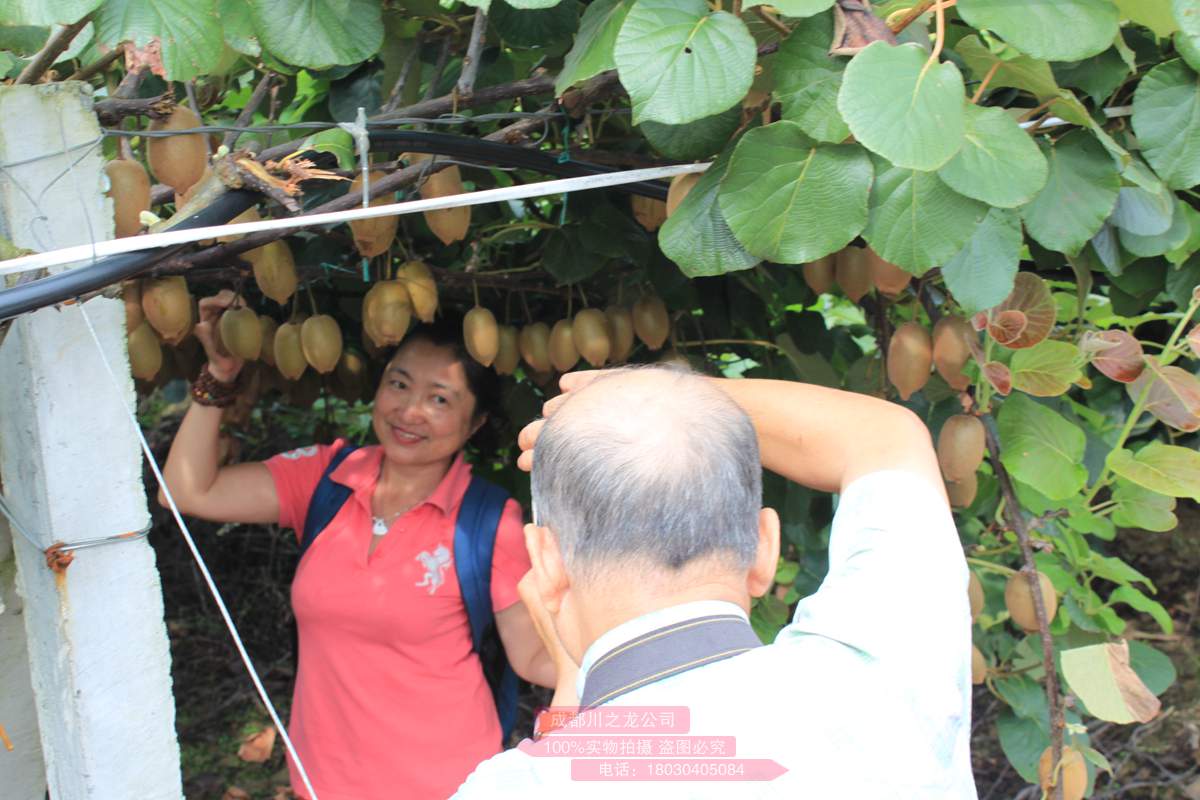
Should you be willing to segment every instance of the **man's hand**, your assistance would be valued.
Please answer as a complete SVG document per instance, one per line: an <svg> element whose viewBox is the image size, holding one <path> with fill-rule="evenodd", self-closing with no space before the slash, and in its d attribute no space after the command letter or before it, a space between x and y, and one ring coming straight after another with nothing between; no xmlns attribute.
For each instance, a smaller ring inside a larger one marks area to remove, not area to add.
<svg viewBox="0 0 1200 800"><path fill-rule="evenodd" d="M542 417L531 422L522 429L518 437L518 443L522 452L517 461L518 467L527 472L532 470L533 460L533 449L537 438L546 421L568 398L570 393L581 389L605 373L605 370L589 370L564 374L560 379L559 383L562 393L543 404Z"/></svg>

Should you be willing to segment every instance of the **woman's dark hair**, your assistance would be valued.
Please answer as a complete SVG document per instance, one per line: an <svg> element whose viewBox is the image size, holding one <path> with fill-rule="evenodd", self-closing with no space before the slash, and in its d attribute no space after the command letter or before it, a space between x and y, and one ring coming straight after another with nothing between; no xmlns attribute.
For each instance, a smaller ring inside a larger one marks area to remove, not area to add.
<svg viewBox="0 0 1200 800"><path fill-rule="evenodd" d="M402 348L416 341L424 341L438 347L449 349L464 371L467 385L475 400L474 415L487 414L487 420L468 442L486 456L492 455L498 447L501 405L500 388L500 377L493 369L484 366L474 359L466 349L462 336L463 327L461 314L450 313L441 315L431 323L420 322L410 329L401 342L392 349L384 363L389 363Z"/></svg>

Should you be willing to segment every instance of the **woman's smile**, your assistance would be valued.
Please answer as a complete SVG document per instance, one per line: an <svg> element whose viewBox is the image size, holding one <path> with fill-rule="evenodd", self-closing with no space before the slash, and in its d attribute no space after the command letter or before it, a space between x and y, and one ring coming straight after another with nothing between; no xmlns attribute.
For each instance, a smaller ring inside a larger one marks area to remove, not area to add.
<svg viewBox="0 0 1200 800"><path fill-rule="evenodd" d="M397 425L389 425L392 435L393 440L398 444L404 446L410 446L418 444L426 439L426 437Z"/></svg>

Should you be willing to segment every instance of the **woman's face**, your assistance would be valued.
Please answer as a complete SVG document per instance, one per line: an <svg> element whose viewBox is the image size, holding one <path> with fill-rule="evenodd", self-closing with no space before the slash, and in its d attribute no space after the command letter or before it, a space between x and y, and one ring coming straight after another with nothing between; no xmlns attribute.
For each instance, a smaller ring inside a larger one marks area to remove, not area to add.
<svg viewBox="0 0 1200 800"><path fill-rule="evenodd" d="M388 461L400 465L423 465L451 459L485 420L475 418L475 398L468 386L464 370L451 349L418 339L402 347L388 364L376 393L373 410L373 426Z"/></svg>

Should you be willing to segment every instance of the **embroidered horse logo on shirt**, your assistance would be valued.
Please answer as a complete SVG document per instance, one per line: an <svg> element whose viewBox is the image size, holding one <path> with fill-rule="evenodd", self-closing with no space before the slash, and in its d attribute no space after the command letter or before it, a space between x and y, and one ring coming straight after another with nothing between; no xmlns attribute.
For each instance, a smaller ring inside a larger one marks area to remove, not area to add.
<svg viewBox="0 0 1200 800"><path fill-rule="evenodd" d="M429 594L433 594L444 582L444 573L450 563L451 556L449 551L445 545L439 545L432 554L426 551L419 552L416 558L425 569L425 574L421 581L415 584L419 588L429 586Z"/></svg>

